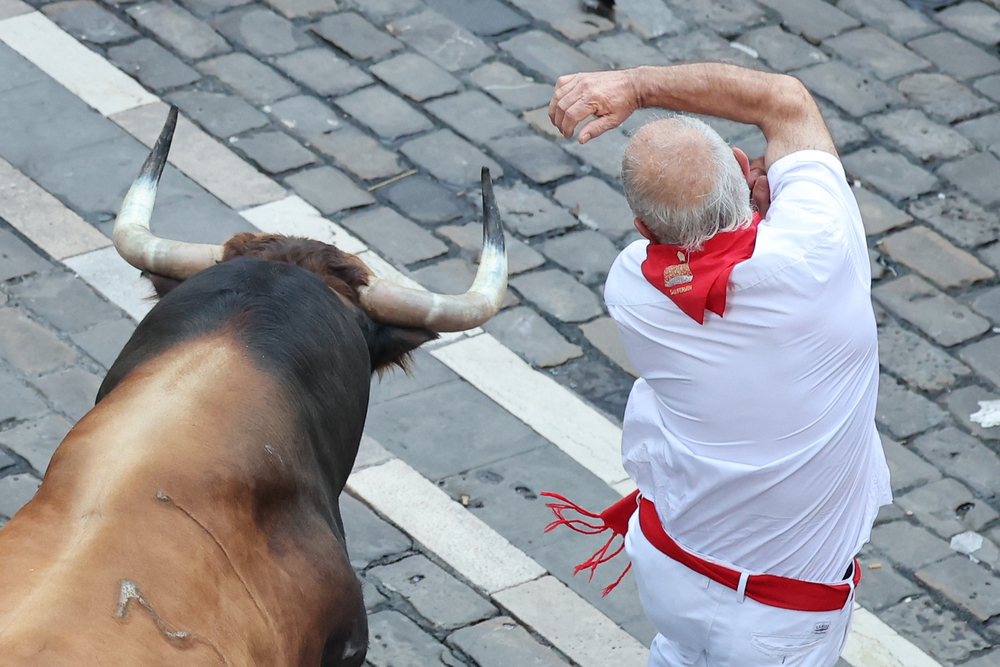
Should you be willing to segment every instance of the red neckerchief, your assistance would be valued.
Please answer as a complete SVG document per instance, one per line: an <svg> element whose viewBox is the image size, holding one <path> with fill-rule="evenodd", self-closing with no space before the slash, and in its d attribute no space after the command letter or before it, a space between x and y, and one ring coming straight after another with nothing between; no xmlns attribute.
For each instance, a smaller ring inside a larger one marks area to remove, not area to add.
<svg viewBox="0 0 1000 667"><path fill-rule="evenodd" d="M755 211L751 223L748 227L731 232L719 233L704 243L701 250L689 252L677 245L650 243L647 248L647 257L642 266L642 272L647 281L667 296L685 313L700 324L704 322L705 311L710 310L721 317L725 311L728 280L734 266L752 256L755 245L758 224L762 219Z"/></svg>

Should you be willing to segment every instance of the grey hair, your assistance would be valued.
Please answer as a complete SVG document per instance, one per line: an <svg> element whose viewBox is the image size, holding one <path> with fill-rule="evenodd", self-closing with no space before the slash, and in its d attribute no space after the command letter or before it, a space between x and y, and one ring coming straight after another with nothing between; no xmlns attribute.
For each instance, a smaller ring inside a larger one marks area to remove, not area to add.
<svg viewBox="0 0 1000 667"><path fill-rule="evenodd" d="M634 149L637 137L633 137L625 151L622 162L622 179L625 196L635 216L643 222L660 242L680 245L689 250L699 250L703 243L718 233L732 231L749 226L752 214L749 186L731 148L716 131L703 121L689 116L676 115L667 119L681 128L697 130L705 139L708 146L709 163L715 170L711 175L712 189L695 204L685 207L678 207L665 203L665 198L658 190L658 178L642 178L650 173L661 174L667 170L662 166L674 161L673 150L666 142L649 145L657 163L651 164L639 160Z"/></svg>

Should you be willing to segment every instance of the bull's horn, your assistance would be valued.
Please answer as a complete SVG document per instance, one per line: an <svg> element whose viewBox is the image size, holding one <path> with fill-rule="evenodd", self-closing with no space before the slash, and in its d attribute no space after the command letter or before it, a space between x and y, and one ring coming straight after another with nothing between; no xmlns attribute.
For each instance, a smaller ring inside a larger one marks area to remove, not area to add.
<svg viewBox="0 0 1000 667"><path fill-rule="evenodd" d="M114 244L120 255L133 266L151 273L182 280L220 261L223 253L223 247L218 245L188 243L158 238L150 232L150 221L159 179L165 165L177 120L178 110L176 106L171 106L166 123L155 145L125 197L114 225L113 236Z"/></svg>
<svg viewBox="0 0 1000 667"><path fill-rule="evenodd" d="M483 167L482 173L483 217L483 245L478 272L472 285L466 293L459 295L444 295L407 288L372 276L370 284L361 289L361 306L373 319L388 324L406 327L424 327L441 332L465 330L482 324L498 312L503 301L507 284L507 260L502 225L488 168Z"/></svg>

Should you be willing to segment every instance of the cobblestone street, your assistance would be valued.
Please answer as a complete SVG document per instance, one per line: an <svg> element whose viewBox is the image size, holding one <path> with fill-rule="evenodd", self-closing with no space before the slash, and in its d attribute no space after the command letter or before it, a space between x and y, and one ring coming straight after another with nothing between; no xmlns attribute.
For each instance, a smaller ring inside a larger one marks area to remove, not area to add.
<svg viewBox="0 0 1000 667"><path fill-rule="evenodd" d="M895 503L883 510L862 558L859 604L934 660L889 662L855 647L842 660L856 667L955 665L1000 667L1000 431L970 420L980 403L1000 396L1000 0L619 0L616 22L580 12L577 0L29 0L0 0L0 525L32 497L60 440L89 408L106 371L150 304L109 245L115 212L165 119L168 103L183 113L152 223L159 236L214 244L245 230L313 235L435 291L459 293L472 282L480 243L478 171L490 166L508 235L511 279L504 310L473 335L451 337L416 354L413 372L374 380L364 451L343 504L352 562L362 577L371 620L371 666L608 665L604 646L624 646L622 664L640 665L653 632L641 610L631 576L606 599L599 593L626 565L621 558L601 569L592 584L571 572L599 546L583 535L541 532L551 517L538 493L559 492L601 510L630 490L618 460L618 428L634 372L602 303L602 284L617 252L638 237L619 184L620 158L629 133L658 112L640 111L622 127L584 145L562 138L548 122L547 107L557 76L576 71L712 60L795 75L817 96L854 188L868 233L882 370L877 417L892 475ZM510 549L509 582L448 540L385 488L404 478L474 536ZM706 118L729 142L755 157L765 141L757 128ZM547 619L590 614L601 632L573 637Z"/></svg>

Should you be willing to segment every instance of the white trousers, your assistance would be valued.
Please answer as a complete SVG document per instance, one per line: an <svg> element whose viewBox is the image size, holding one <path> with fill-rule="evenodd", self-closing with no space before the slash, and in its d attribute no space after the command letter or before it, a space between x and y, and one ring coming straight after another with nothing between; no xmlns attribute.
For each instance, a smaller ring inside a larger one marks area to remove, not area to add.
<svg viewBox="0 0 1000 667"><path fill-rule="evenodd" d="M832 667L837 661L849 632L854 600L852 594L843 609L830 612L795 611L765 605L749 598L740 598L735 591L693 571L662 553L647 540L639 527L637 511L631 518L625 544L637 582L641 603L647 616L658 633L652 643L648 667L768 667L781 665L787 667Z"/></svg>

